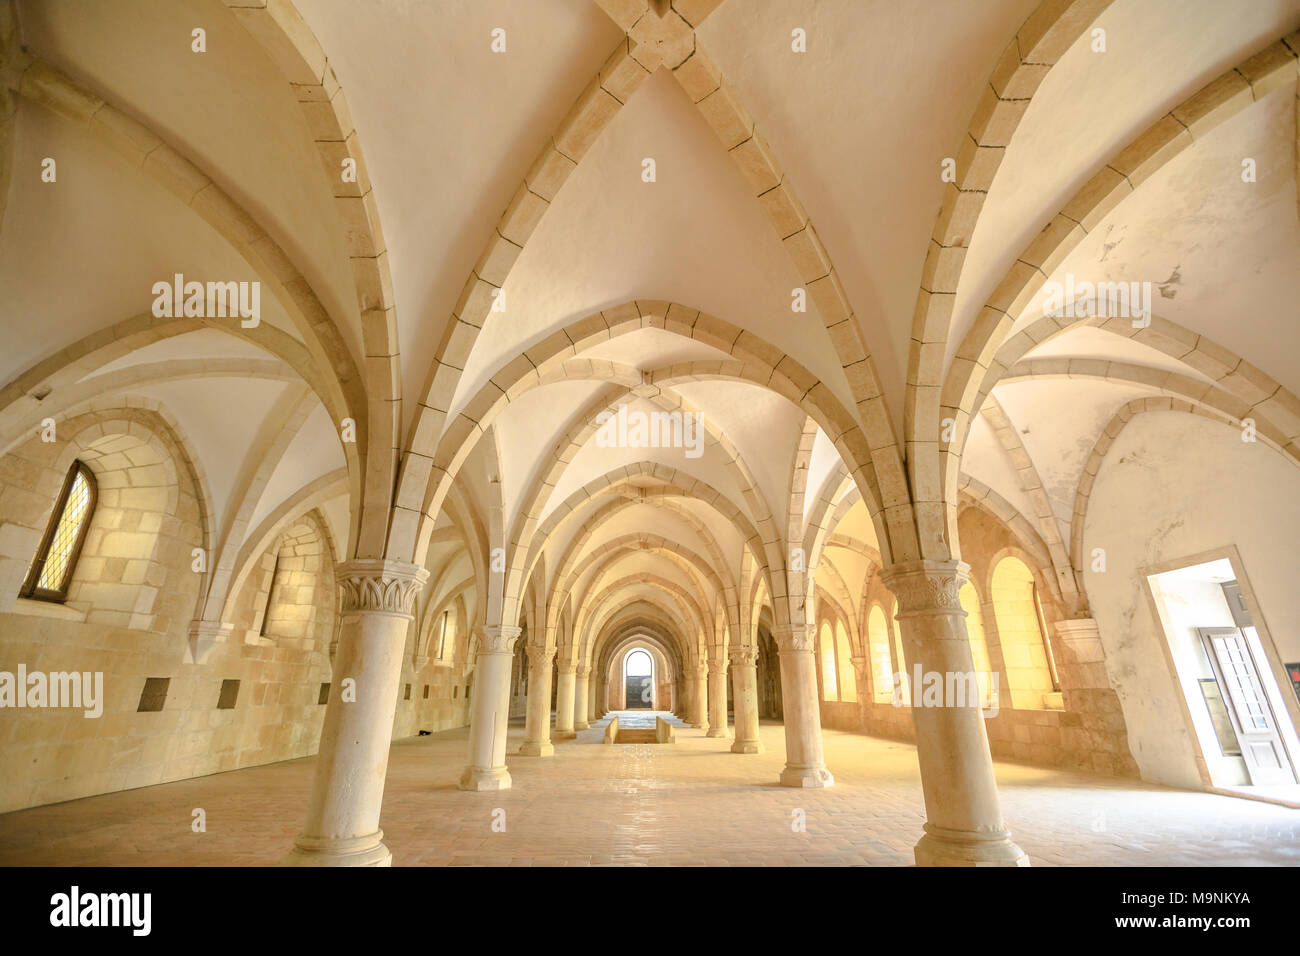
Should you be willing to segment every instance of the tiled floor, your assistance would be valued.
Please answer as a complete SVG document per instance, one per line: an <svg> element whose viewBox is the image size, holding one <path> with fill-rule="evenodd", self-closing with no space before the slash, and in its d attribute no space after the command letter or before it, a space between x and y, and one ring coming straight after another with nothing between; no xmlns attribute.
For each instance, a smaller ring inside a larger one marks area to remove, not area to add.
<svg viewBox="0 0 1300 956"><path fill-rule="evenodd" d="M679 724L676 744L606 746L602 722L561 744L551 758L509 757L515 788L499 793L464 793L455 787L467 749L464 729L393 744L382 824L397 865L710 864L908 864L924 818L915 754L912 746L827 729L824 748L837 785L828 790L798 791L775 785L783 762L783 727L763 724L763 755L732 755L727 741ZM0 815L0 864L88 864L227 865L275 863L288 850L302 822L314 762L310 758ZM1002 763L996 766L1006 816L1015 838L1036 865L1300 865L1300 812L1280 806L1224 796L1179 791ZM192 810L206 811L206 833L191 832ZM511 727L509 753L516 751L524 733L521 725ZM796 811L802 809L807 830L795 832ZM504 832L493 831L493 820L504 821Z"/></svg>

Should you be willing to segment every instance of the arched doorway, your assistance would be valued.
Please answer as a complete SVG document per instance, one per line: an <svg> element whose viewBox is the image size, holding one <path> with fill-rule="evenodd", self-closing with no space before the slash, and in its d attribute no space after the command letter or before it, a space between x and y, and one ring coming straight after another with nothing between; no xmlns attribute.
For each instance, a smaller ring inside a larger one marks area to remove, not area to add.
<svg viewBox="0 0 1300 956"><path fill-rule="evenodd" d="M758 712L760 718L783 720L782 691L778 650L774 640L766 628L760 625L758 632L757 679L758 687Z"/></svg>
<svg viewBox="0 0 1300 956"><path fill-rule="evenodd" d="M629 709L651 709L654 704L654 663L650 653L640 648L636 648L629 652L624 659L624 681L626 694L625 707Z"/></svg>

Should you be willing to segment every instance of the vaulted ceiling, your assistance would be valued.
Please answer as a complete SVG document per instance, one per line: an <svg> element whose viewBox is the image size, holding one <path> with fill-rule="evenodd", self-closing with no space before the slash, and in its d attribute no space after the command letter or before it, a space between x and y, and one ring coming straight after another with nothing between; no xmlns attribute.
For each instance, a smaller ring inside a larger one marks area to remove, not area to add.
<svg viewBox="0 0 1300 956"><path fill-rule="evenodd" d="M398 471L374 452L364 479L339 438L342 403L361 388L376 430L375 402L392 406L394 447L423 461L431 489L451 471L453 493L417 491L404 507L441 506L416 549L448 588L480 589L487 542L525 542L525 583L540 595L565 582L557 626L648 601L693 644L711 634L720 603L753 602L775 541L801 547L813 521L834 522L825 559L857 595L879 542L869 509L818 415L754 379L725 373L729 361L767 369L791 362L879 443L907 450L911 386L927 373L937 388L962 376L981 349L1010 363L973 412L959 471L1022 514L1048 544L1069 545L1078 480L1100 434L1127 403L1210 388L1269 412L1286 438L1300 385L1296 47L1300 0L675 0L662 16L644 0L118 0L18 0L5 60L7 193L0 232L2 435L11 444L39 418L103 394L145 396L168 407L202 462L219 525L243 510L249 537L272 516L318 506L355 551L361 488L399 486ZM127 325L151 310L153 284L179 273L200 280L281 279L262 296L264 330L244 336L216 322L138 336ZM1156 291L1150 331L1099 322L1042 331L1043 285L1072 281L1148 281ZM698 410L705 424L701 450L605 447L592 420L621 401L632 411ZM885 414L869 423L861 369L843 358L859 346L870 358ZM917 319L942 295L948 311L924 353ZM213 183L237 228L213 217L194 181ZM356 193L337 179L340 157L364 157ZM41 181L43 159L57 160L57 182ZM807 312L791 311L799 288L809 290ZM943 176L946 158L957 158L958 183ZM162 163L159 141L183 160Z"/></svg>

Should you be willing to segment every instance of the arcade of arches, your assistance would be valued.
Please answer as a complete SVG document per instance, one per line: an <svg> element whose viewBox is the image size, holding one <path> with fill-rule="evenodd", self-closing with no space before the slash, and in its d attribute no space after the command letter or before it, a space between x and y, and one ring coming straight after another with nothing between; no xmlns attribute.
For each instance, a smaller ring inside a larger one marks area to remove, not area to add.
<svg viewBox="0 0 1300 956"><path fill-rule="evenodd" d="M1296 191L1300 0L664 0L483 0L470 4L335 0L1 0L0 12L0 675L0 863L43 852L45 862L113 862L111 840L62 840L135 820L172 799L219 801L219 772L234 771L271 823L215 861L357 866L422 860L405 821L467 820L529 788L560 801L570 782L588 822L614 815L632 750L603 742L610 719L665 720L677 738L636 771L685 813L706 781L742 828L797 790L808 814L836 806L837 841L926 865L1161 862L1123 848L1239 820L1269 826L1234 839L1250 859L1299 858L1300 608L1292 546L1300 530L1300 206ZM1148 808L1130 830L1117 810L1102 843L1046 836L1055 812L1089 813L1095 801ZM737 828L734 841L762 857L762 835ZM591 846L567 858L623 859Z"/></svg>

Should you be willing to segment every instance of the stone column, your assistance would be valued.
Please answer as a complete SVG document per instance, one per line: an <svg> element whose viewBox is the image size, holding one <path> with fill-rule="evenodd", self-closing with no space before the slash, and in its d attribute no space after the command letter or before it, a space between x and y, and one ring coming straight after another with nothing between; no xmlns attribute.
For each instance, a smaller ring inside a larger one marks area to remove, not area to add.
<svg viewBox="0 0 1300 956"><path fill-rule="evenodd" d="M944 701L942 706L926 706L923 687L912 687L912 710L927 818L925 833L913 851L918 866L1028 865L1027 855L1012 842L1001 813L987 736L978 701ZM886 568L880 573L895 597L906 666L913 675L918 668L924 676L935 672L945 684L975 673L959 592L968 577L969 567L960 561L923 560Z"/></svg>
<svg viewBox="0 0 1300 956"><path fill-rule="evenodd" d="M557 648L530 644L525 647L529 662L528 691L526 701L526 724L525 739L519 750L519 755L540 756L550 756L555 753L550 737L550 707L552 663Z"/></svg>
<svg viewBox="0 0 1300 956"><path fill-rule="evenodd" d="M708 666L706 662L702 662L697 665L695 673L692 679L692 727L709 730L709 719L707 703L708 698L707 679Z"/></svg>
<svg viewBox="0 0 1300 956"><path fill-rule="evenodd" d="M336 567L341 627L305 826L284 863L299 866L391 866L391 853L382 841L379 820L406 638L414 600L428 578L428 571L412 563L374 559L348 561Z"/></svg>
<svg viewBox="0 0 1300 956"><path fill-rule="evenodd" d="M511 786L511 778L505 763L505 757L509 704L509 685L514 645L523 630L518 625L490 625L484 627L476 661L467 766L458 784L462 790L491 791L507 789Z"/></svg>
<svg viewBox="0 0 1300 956"><path fill-rule="evenodd" d="M590 717L589 704L589 684L590 666L582 665L577 668L574 697L574 727L575 731L588 729Z"/></svg>
<svg viewBox="0 0 1300 956"><path fill-rule="evenodd" d="M710 661L708 672L708 698L709 728L705 736L719 738L728 738L727 695L726 681L727 677L725 658L720 650L718 657Z"/></svg>
<svg viewBox="0 0 1300 956"><path fill-rule="evenodd" d="M809 788L825 788L833 785L833 777L825 765L821 735L820 715L814 655L814 624L787 624L774 626L773 635L778 646L781 670L786 748L786 765L779 780L783 786Z"/></svg>
<svg viewBox="0 0 1300 956"><path fill-rule="evenodd" d="M575 696L575 665L571 663L560 663L558 667L558 675L556 701L555 731L554 736L556 740L565 740L577 737L574 730Z"/></svg>
<svg viewBox="0 0 1300 956"><path fill-rule="evenodd" d="M757 652L754 646L733 646L730 651L735 717L735 739L731 748L732 753L751 754L763 753L763 749L759 735L758 696L756 662Z"/></svg>

